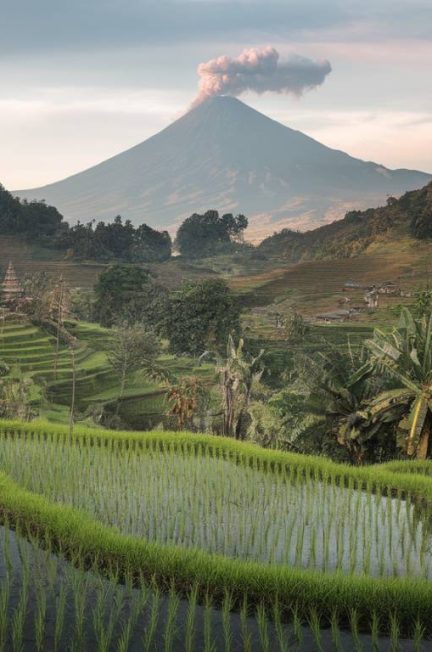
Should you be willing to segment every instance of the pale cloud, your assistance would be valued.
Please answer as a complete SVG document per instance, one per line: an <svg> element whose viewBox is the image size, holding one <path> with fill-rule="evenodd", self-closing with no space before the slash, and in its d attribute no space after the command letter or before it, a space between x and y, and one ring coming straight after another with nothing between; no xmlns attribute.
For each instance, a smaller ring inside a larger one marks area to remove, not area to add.
<svg viewBox="0 0 432 652"><path fill-rule="evenodd" d="M341 149L355 157L376 162L391 168L412 168L432 173L432 158L430 146L432 133L432 113L412 112L403 112L333 111L321 113L300 113L296 116L290 115L291 126L301 123L304 131L317 140L335 149Z"/></svg>
<svg viewBox="0 0 432 652"><path fill-rule="evenodd" d="M42 185L81 170L144 140L164 127L186 110L196 93L198 63L217 57L222 52L234 58L243 47L274 46L284 58L294 51L312 59L329 59L333 70L319 90L305 94L300 103L290 97L245 95L242 99L269 116L351 154L383 163L391 167L410 167L432 171L432 122L432 86L429 82L432 53L432 3L428 0L329 0L325 3L320 0L204 0L74 0L14 0L3 7L0 22L0 123L2 127L0 154L0 182L11 188Z"/></svg>

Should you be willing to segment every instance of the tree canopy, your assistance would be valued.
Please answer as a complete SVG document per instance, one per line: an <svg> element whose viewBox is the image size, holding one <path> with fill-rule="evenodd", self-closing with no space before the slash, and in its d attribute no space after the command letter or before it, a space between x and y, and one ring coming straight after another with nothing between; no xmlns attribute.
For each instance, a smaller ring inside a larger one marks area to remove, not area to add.
<svg viewBox="0 0 432 652"><path fill-rule="evenodd" d="M176 246L182 255L193 258L197 258L216 254L228 250L233 243L240 238L248 225L248 221L245 216L240 214L236 216L230 213L220 216L217 210L209 210L203 214L195 213L185 220L178 229L176 239Z"/></svg>
<svg viewBox="0 0 432 652"><path fill-rule="evenodd" d="M201 355L205 351L209 349L224 350L230 333L238 333L240 329L240 308L236 300L226 283L222 280L207 279L197 283L184 285L169 296L162 314L160 328L164 336L169 338L171 351L177 354Z"/></svg>
<svg viewBox="0 0 432 652"><path fill-rule="evenodd" d="M166 231L158 231L143 223L135 228L129 219L124 221L119 215L110 223L90 221L86 224L79 223L71 227L55 207L47 205L44 201L20 201L0 185L0 234L11 235L19 235L47 246L70 251L71 255L77 258L90 258L98 260L110 260L115 259L127 262L158 262L170 259L172 246L170 234Z"/></svg>
<svg viewBox="0 0 432 652"><path fill-rule="evenodd" d="M123 221L122 216L117 216L112 223L106 223L102 221L97 223L91 222L84 224L80 223L59 233L57 241L61 248L70 249L74 256L80 258L90 258L100 260L108 260L115 259L127 262L160 262L170 258L172 245L170 236L167 231L160 232L145 224L134 227L130 220Z"/></svg>
<svg viewBox="0 0 432 652"><path fill-rule="evenodd" d="M59 229L63 219L62 215L59 213L55 207L47 205L42 201L22 202L16 198L0 184L0 233L10 235L19 234L42 241L53 236Z"/></svg>
<svg viewBox="0 0 432 652"><path fill-rule="evenodd" d="M95 287L95 293L96 299L94 309L95 318L99 321L101 325L110 327L116 323L123 322L130 324L141 322L146 324L153 323L154 304L162 290L154 281L148 270L139 267L122 264L114 264L101 274Z"/></svg>

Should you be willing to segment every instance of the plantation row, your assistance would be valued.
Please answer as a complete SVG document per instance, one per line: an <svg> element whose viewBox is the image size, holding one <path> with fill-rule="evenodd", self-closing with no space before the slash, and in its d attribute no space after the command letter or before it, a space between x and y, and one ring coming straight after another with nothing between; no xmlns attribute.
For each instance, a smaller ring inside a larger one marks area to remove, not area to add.
<svg viewBox="0 0 432 652"><path fill-rule="evenodd" d="M78 557L82 566L105 572L114 569L120 579L130 575L135 583L153 582L157 587L187 596L197 586L197 600L220 606L228 592L232 609L241 609L245 594L251 608L262 608L269 616L277 603L281 620L292 618L293 609L305 621L315 614L319 624L349 624L354 618L357 629L392 631L412 635L424 627L429 631L432 622L431 543L432 484L429 463L356 468L339 465L323 459L271 451L227 439L183 433L125 433L81 429L70 439L66 429L38 423L23 424L2 422L0 428L0 508L3 520L14 526L17 522L72 561Z"/></svg>
<svg viewBox="0 0 432 652"><path fill-rule="evenodd" d="M53 501L84 510L101 523L118 528L122 534L132 535L159 543L199 549L236 558L325 570L333 570L379 576L386 575L432 577L430 513L399 497L355 490L351 481L346 488L339 487L333 475L325 482L306 476L288 475L279 471L269 473L260 469L258 464L250 466L210 455L208 448L191 455L168 447L164 450L126 448L124 440L113 453L110 448L85 445L79 439L74 447L60 440L48 440L37 434L27 440L5 434L0 440L0 467L21 486Z"/></svg>
<svg viewBox="0 0 432 652"><path fill-rule="evenodd" d="M412 632L412 643L402 639L397 619L392 617L389 638L380 636L380 622L377 614L373 615L371 635L361 632L357 611L352 610L349 620L350 633L341 628L348 624L340 620L337 610L333 612L330 628L321 629L320 614L312 608L306 619L294 603L286 620L287 606L276 601L269 612L262 604L252 605L246 594L237 612L233 610L232 598L228 590L219 604L215 604L210 593L193 584L182 599L172 586L163 593L155 581L142 578L138 584L132 574L126 574L120 584L117 569L106 570L104 578L95 569L85 569L82 555L75 556L72 564L60 553L51 549L48 541L42 550L33 534L24 528L12 534L7 523L0 530L0 650L39 652L50 650L73 652L125 652L129 651L198 652L280 652L320 650L332 651L393 650L426 650L421 623L417 621Z"/></svg>

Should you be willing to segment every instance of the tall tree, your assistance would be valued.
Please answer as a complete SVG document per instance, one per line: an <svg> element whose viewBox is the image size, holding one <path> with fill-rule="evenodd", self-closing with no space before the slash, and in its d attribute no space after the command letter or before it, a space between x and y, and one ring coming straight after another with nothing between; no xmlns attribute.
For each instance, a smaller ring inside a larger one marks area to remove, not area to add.
<svg viewBox="0 0 432 652"><path fill-rule="evenodd" d="M197 356L201 355L207 349L223 351L230 333L238 334L240 330L240 307L226 283L219 279L207 279L196 283L183 285L180 289L171 293L161 316L160 328L163 335L169 339L171 351L179 355L183 354Z"/></svg>
<svg viewBox="0 0 432 652"><path fill-rule="evenodd" d="M160 378L165 376L162 368L155 363L160 350L160 345L155 335L151 332L147 332L139 325L130 326L124 325L115 329L110 349L108 355L108 359L113 369L120 379L120 385L117 406L117 414L119 409L120 403L123 398L128 378L135 371L141 370L147 375Z"/></svg>
<svg viewBox="0 0 432 652"><path fill-rule="evenodd" d="M131 324L141 321L147 321L148 314L152 309L152 303L160 290L153 281L149 271L139 267L122 264L114 264L101 274L95 287L95 303L94 308L95 318L104 326L110 327L117 322L122 322L126 321Z"/></svg>
<svg viewBox="0 0 432 652"><path fill-rule="evenodd" d="M56 339L54 365L54 377L57 378L58 361L61 336L64 329L64 321L69 313L70 307L70 290L64 280L62 275L60 275L59 279L49 294L49 316L51 321L55 323L55 335Z"/></svg>
<svg viewBox="0 0 432 652"><path fill-rule="evenodd" d="M203 214L194 214L185 220L178 229L176 237L176 245L182 255L193 258L198 258L226 251L233 242L240 239L248 224L247 218L243 215L234 216L230 214L219 215L218 211L210 210Z"/></svg>

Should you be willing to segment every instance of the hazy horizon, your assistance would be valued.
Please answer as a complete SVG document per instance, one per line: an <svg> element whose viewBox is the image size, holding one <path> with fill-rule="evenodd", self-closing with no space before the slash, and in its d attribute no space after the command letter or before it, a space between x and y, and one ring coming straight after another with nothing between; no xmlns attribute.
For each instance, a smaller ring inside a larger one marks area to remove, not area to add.
<svg viewBox="0 0 432 652"><path fill-rule="evenodd" d="M279 2L215 2L211 0L155 2L117 1L67 4L44 0L36 5L27 0L20 0L4 10L0 30L1 73L0 110L2 145L0 152L0 182L10 189L37 187L53 182L87 168L147 139L185 112L197 94L197 67L222 55L235 60L245 48L275 48L284 62L297 55L308 60L329 62L331 70L322 83L299 98L279 92L259 95L251 91L240 94L240 99L266 115L325 144L365 160L372 160L391 168L410 168L432 173L432 90L427 82L432 54L432 6L423 0L373 3L368 0L359 8L350 3L291 2L289 7Z"/></svg>

